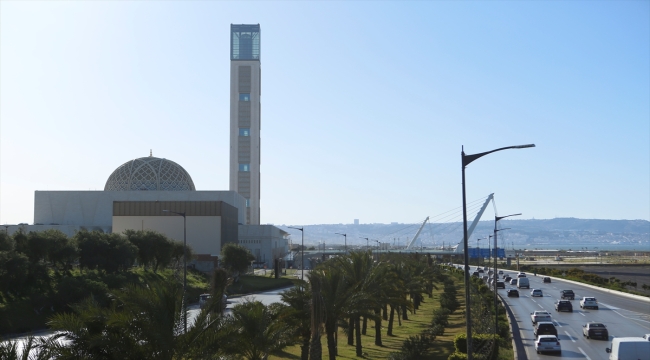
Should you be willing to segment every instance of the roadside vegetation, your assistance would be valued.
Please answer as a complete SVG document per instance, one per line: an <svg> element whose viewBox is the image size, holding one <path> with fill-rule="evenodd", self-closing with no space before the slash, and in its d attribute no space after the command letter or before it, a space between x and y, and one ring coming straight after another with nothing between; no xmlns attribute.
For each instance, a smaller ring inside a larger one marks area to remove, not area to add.
<svg viewBox="0 0 650 360"><path fill-rule="evenodd" d="M70 240L58 232L21 234L2 238L0 269L3 327L14 331L25 322L26 314L37 314L34 324L45 324L56 334L46 339L28 341L30 353L40 359L266 359L270 357L302 359L368 358L401 360L414 359L461 359L463 355L458 334L464 333L462 278L455 269L436 265L431 257L414 254L385 254L373 256L370 252L353 252L324 261L306 275L309 281L304 282L293 277L279 278L245 275L244 263L250 263L250 252L239 245L229 244L224 247L222 265L209 277L189 271L189 298L194 299L202 292L211 292L212 299L186 329L183 315L182 266L183 247L157 234L144 232L128 232L123 235L81 232ZM289 286L299 284L282 294L283 302L267 306L257 301L245 301L232 307L231 316L224 316L223 295ZM0 344L0 357L17 356L16 344L10 341ZM484 359L498 359L499 340L489 337L490 349ZM22 282L17 278L12 266L23 261ZM477 298L486 303L482 309L489 309L488 295ZM487 318L489 310L480 310L475 316ZM66 256L57 259L55 249L62 249ZM483 295L482 283L473 284ZM61 247L52 246L58 240Z"/></svg>

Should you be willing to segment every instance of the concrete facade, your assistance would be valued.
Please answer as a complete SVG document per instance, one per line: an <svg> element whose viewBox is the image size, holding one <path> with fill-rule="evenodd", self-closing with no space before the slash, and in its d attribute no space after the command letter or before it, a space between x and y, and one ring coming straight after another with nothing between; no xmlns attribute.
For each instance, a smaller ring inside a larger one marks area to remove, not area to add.
<svg viewBox="0 0 650 360"><path fill-rule="evenodd" d="M113 220L113 202L118 201L222 201L238 209L238 223L245 223L245 199L234 191L35 191L34 225L69 225L80 226L90 230L101 230L105 232L112 232Z"/></svg>
<svg viewBox="0 0 650 360"><path fill-rule="evenodd" d="M246 199L246 219L245 224L260 225L260 186L261 142L260 138L261 122L261 102L260 31L259 25L231 25L230 115L230 190L238 192Z"/></svg>
<svg viewBox="0 0 650 360"><path fill-rule="evenodd" d="M249 249L259 264L263 263L269 268L273 266L274 259L285 257L289 250L289 233L286 232L272 225L240 225L238 233L239 237L239 244Z"/></svg>

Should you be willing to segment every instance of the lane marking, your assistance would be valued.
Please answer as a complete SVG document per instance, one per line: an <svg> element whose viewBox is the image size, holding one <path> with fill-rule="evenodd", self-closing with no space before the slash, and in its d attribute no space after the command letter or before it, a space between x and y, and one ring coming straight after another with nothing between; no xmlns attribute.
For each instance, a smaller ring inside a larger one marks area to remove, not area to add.
<svg viewBox="0 0 650 360"><path fill-rule="evenodd" d="M543 309L543 306L541 304L537 304L539 307Z"/></svg>
<svg viewBox="0 0 650 360"><path fill-rule="evenodd" d="M580 315L585 316L587 316L582 313L582 312L578 312Z"/></svg>
<svg viewBox="0 0 650 360"><path fill-rule="evenodd" d="M578 350L585 356L587 360L591 360L589 356L579 347L578 346Z"/></svg>
<svg viewBox="0 0 650 360"><path fill-rule="evenodd" d="M568 336L571 341L575 343L577 341L575 340L574 340L572 336L566 331L565 332L567 336Z"/></svg>
<svg viewBox="0 0 650 360"><path fill-rule="evenodd" d="M560 325L560 323L556 321L553 321L557 326L562 327L562 325Z"/></svg>
<svg viewBox="0 0 650 360"><path fill-rule="evenodd" d="M620 308L615 307L611 305L606 304L601 302L599 302L599 305L603 305L611 309L612 310L620 310Z"/></svg>

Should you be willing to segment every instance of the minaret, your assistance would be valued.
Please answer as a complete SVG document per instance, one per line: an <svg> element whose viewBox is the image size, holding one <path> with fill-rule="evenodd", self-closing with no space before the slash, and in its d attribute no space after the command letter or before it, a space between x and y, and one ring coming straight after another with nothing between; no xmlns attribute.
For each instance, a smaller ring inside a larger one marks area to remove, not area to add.
<svg viewBox="0 0 650 360"><path fill-rule="evenodd" d="M231 81L230 88L230 190L238 192L246 199L246 224L260 225L260 120L261 108L260 104L261 86L260 47L260 25L237 25L231 24L230 45L231 68L230 77Z"/></svg>

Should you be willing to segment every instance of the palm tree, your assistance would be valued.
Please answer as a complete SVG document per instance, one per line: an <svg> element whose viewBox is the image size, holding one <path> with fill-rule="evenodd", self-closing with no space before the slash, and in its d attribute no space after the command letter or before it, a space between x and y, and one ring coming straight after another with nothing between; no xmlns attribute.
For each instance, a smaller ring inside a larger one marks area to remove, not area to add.
<svg viewBox="0 0 650 360"><path fill-rule="evenodd" d="M132 285L110 294L111 303L109 307L103 307L91 297L73 307L74 312L54 315L48 323L52 329L59 332L53 338L67 340L65 346L48 346L57 359L75 359L82 358L105 359L154 359L169 360L173 359L216 358L220 353L227 332L222 331L224 321L222 317L212 315L208 309L204 309L197 317L193 324L185 334L183 327L182 304L182 286L176 281L165 281L153 274L145 285Z"/></svg>
<svg viewBox="0 0 650 360"><path fill-rule="evenodd" d="M324 323L329 357L330 360L335 360L337 355L337 342L336 335L339 321L346 315L346 305L349 289L349 284L346 280L341 271L338 271L332 262L326 262L324 265L311 271L309 275L310 282L317 278L320 285L320 292L322 299L322 304L325 315Z"/></svg>
<svg viewBox="0 0 650 360"><path fill-rule="evenodd" d="M373 310L381 305L377 303L376 295L377 295L376 283L374 281L376 277L375 273L378 268L371 256L370 252L352 252L346 257L340 257L335 259L337 268L341 271L350 285L348 292L348 296L345 308L346 308L348 315L354 321L354 333L356 340L356 356L363 356L361 340L361 317L363 316L375 321L377 316Z"/></svg>
<svg viewBox="0 0 650 360"><path fill-rule="evenodd" d="M258 301L246 301L235 306L232 310L232 317L227 317L227 321L230 334L229 341L226 352L233 355L240 355L249 360L261 360L266 359L268 355L279 351L285 347L295 343L295 339L291 334L290 329L287 324L279 320L280 307L266 306L262 303Z"/></svg>
<svg viewBox="0 0 650 360"><path fill-rule="evenodd" d="M282 301L287 305L283 307L280 313L280 320L285 322L294 332L296 336L300 339L301 347L301 360L308 360L310 348L311 328L311 315L310 304L312 297L309 283L313 283L310 277L310 282L306 284L306 288L304 289L298 287L294 287L282 293L281 296Z"/></svg>

